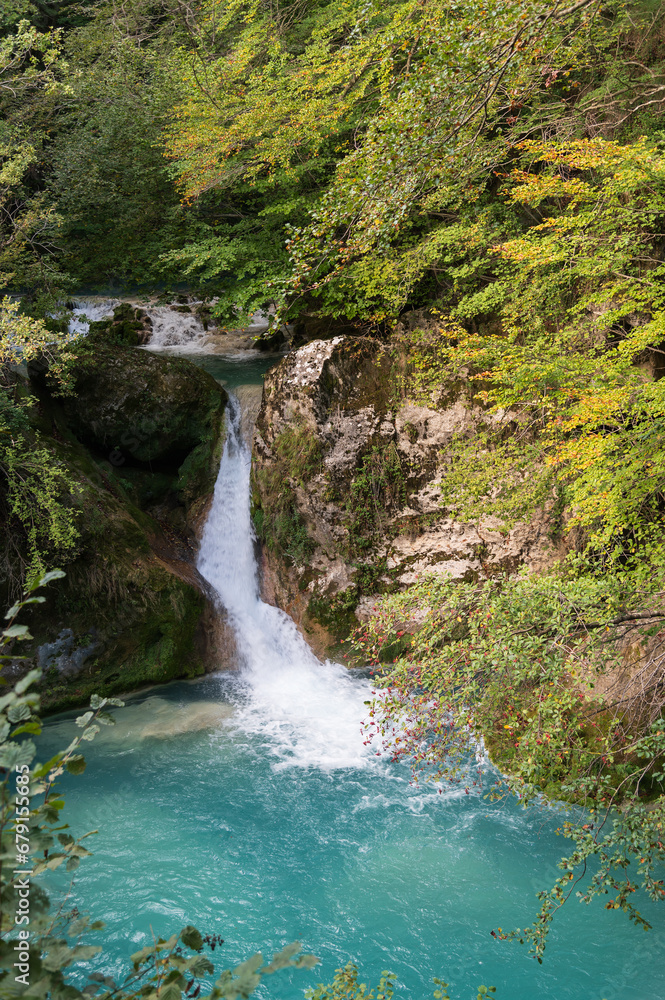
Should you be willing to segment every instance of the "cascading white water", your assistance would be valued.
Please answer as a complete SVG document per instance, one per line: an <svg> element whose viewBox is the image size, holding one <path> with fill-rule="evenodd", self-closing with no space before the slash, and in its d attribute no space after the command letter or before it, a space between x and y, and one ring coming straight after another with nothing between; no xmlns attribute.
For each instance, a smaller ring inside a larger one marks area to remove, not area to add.
<svg viewBox="0 0 665 1000"><path fill-rule="evenodd" d="M342 665L330 663L320 664L286 613L261 601L249 505L250 451L241 434L241 415L238 401L232 397L229 406L229 428L210 512L201 541L198 570L213 586L235 632L242 677L248 696L245 705L237 711L236 724L246 731L264 734L275 751L277 767L312 765L323 769L361 766L369 760L360 727L369 685L351 677Z"/></svg>
<svg viewBox="0 0 665 1000"><path fill-rule="evenodd" d="M144 309L152 323L152 333L149 347L154 350L184 350L193 353L203 350L207 339L203 325L196 315L186 312L179 312L177 307L168 305L162 306L143 304L139 307ZM113 316L113 310L124 300L92 296L76 300L69 324L69 333L73 336L87 335L90 323Z"/></svg>
<svg viewBox="0 0 665 1000"><path fill-rule="evenodd" d="M206 342L206 333L202 323L196 315L186 312L181 313L174 306L149 306L144 309L152 321L152 333L149 346L151 350L176 349L184 349L191 353L195 353L203 350Z"/></svg>
<svg viewBox="0 0 665 1000"><path fill-rule="evenodd" d="M88 333L90 323L111 317L114 309L120 303L119 299L91 297L77 300L72 311L72 316L69 323L69 332L71 336L80 336Z"/></svg>

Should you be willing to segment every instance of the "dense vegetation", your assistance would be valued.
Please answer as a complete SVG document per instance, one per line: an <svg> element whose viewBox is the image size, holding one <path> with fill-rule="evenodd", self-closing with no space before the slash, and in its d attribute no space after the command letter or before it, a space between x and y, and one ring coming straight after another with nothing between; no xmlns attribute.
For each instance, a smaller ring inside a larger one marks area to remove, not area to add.
<svg viewBox="0 0 665 1000"><path fill-rule="evenodd" d="M259 308L274 308L274 324L323 318L384 338L405 310L423 308L437 321L414 335L410 392L426 400L448 379L471 377L483 404L509 415L511 433L488 438L481 454L461 447L441 494L451 513L471 520L491 511L506 524L547 503L558 511L570 554L551 576L449 584L433 581L384 600L360 640L381 661L381 646L414 633L404 657L380 668L383 687L374 710L388 752L414 757L432 776L457 778L476 737L483 736L512 789L529 801L542 789L590 807L589 822L565 828L575 844L529 938L540 956L551 917L595 857L599 863L580 895L613 892L609 905L642 920L632 900L638 887L663 898L663 651L659 638L665 588L665 380L665 262L665 10L658 0L390 0L211 0L101 1L90 6L12 0L0 16L0 286L9 296L1 312L0 458L2 513L20 540L24 571L39 575L76 541L66 476L27 428L24 402L12 368L21 342L37 353L60 332L74 288L182 282L212 297L219 322L236 323ZM597 680L628 663L633 685L615 696ZM416 604L426 609L425 627L411 628Z"/></svg>

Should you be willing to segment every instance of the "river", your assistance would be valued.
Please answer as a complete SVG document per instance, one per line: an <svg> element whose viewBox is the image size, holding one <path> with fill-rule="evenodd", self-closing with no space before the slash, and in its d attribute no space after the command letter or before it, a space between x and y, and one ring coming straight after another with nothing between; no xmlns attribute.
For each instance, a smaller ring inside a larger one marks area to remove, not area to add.
<svg viewBox="0 0 665 1000"><path fill-rule="evenodd" d="M79 868L69 902L105 921L104 960L90 965L123 976L129 954L151 940L152 932L166 936L189 922L226 940L213 957L228 968L260 949L267 955L296 939L322 960L315 971L279 973L261 987L260 995L286 1000L319 981L330 981L336 967L355 960L365 981L376 981L384 968L396 973L401 996L416 1000L432 996L434 975L449 981L452 1000L472 1000L480 983L497 987L497 1000L654 1000L665 996L665 913L646 902L641 909L655 924L650 934L630 924L623 914L571 901L557 917L542 967L520 945L494 941L491 930L529 924L537 909L536 891L552 883L566 843L555 834L563 816L553 807L523 810L515 800L494 804L460 789L415 788L405 765L391 765L367 746L361 728L370 682L334 663L319 663L287 615L261 601L249 504L250 449L242 430L243 385L258 385L269 361L246 352L199 358L231 391L229 428L212 505L201 540L198 568L212 585L236 635L237 670L139 693L117 712L118 723L85 749L89 767L80 778L65 778L66 816L74 832L100 830L88 843L95 854ZM71 739L72 715L51 720L44 738L49 748L63 746ZM64 875L54 876L56 887L65 888Z"/></svg>

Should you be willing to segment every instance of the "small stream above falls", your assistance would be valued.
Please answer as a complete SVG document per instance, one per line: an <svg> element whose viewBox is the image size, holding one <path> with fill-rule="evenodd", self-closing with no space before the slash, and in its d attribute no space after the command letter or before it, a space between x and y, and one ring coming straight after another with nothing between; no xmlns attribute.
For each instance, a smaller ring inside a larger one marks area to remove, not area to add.
<svg viewBox="0 0 665 1000"><path fill-rule="evenodd" d="M72 314L69 325L70 333L76 335L86 334L91 322L112 318L115 308L125 302L129 302L143 311L148 316L151 326L151 338L148 347L154 351L189 355L193 359L204 356L213 357L219 354L236 356L243 354L250 358L257 353L252 350L252 338L268 328L264 317L257 313L251 325L241 330L227 331L213 327L206 329L196 309L201 303L192 301L188 304L162 304L156 297L146 296L133 299L123 299L97 295L81 297L74 300Z"/></svg>
<svg viewBox="0 0 665 1000"><path fill-rule="evenodd" d="M318 970L272 976L259 995L292 1000L307 986L332 979L336 967L356 960L363 981L376 981L384 968L396 972L403 996L419 1000L432 996L434 975L449 981L453 1000L472 1000L480 983L497 986L497 1000L654 1000L665 995L665 922L657 906L640 907L656 928L647 935L620 914L572 902L559 914L541 967L520 946L493 941L490 930L529 924L537 910L536 890L551 885L566 844L554 834L562 816L554 809L524 811L515 800L493 805L459 788L413 787L407 767L389 764L365 744L361 726L371 689L368 680L316 659L286 614L261 602L249 508L250 453L242 427L242 403L255 394L270 360L253 352L203 355L178 348L206 367L230 390L229 428L212 507L201 539L198 568L215 590L236 635L238 670L137 693L117 715L118 723L86 748L87 770L80 778L65 777L66 818L75 833L99 829L88 844L95 854L79 867L69 903L107 923L99 938L106 958L89 966L121 976L128 970L128 956L159 933L166 936L189 922L226 940L213 957L220 968L234 965L257 950L269 954L296 939L323 961ZM50 720L39 757L71 740L73 714ZM55 873L53 883L66 889L66 876Z"/></svg>

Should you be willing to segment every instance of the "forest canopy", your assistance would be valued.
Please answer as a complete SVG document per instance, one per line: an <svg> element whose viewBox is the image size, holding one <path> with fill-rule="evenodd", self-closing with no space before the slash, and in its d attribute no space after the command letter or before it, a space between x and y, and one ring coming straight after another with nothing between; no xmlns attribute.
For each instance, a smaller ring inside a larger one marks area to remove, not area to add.
<svg viewBox="0 0 665 1000"><path fill-rule="evenodd" d="M226 320L268 305L278 306L283 319L310 312L354 319L367 327L393 320L403 309L438 302L468 318L492 312L502 303L496 249L539 223L539 210L501 190L514 169L540 174L544 163L521 143L593 142L597 159L606 140L627 148L642 136L656 150L664 96L661 4L652 2L416 2L208 2L193 4L173 0L41 5L18 1L3 14L0 66L2 113L2 271L8 289L58 298L74 287L181 280L221 297L218 311Z"/></svg>
<svg viewBox="0 0 665 1000"><path fill-rule="evenodd" d="M447 335L422 360L431 381L470 371L486 404L518 413L538 435L541 466L566 484L576 524L605 559L625 558L644 544L659 552L664 461L658 446L663 418L661 347L665 325L663 274L665 46L660 2L434 0L273 2L269 0L158 0L104 0L89 7L63 0L50 6L18 0L4 11L0 39L0 279L5 291L23 296L23 310L57 330L74 289L149 287L182 281L214 300L218 323L237 325L258 309L271 310L274 324L319 317L383 336L404 311L425 307L443 318ZM469 488L461 484L456 502L469 509Z"/></svg>

